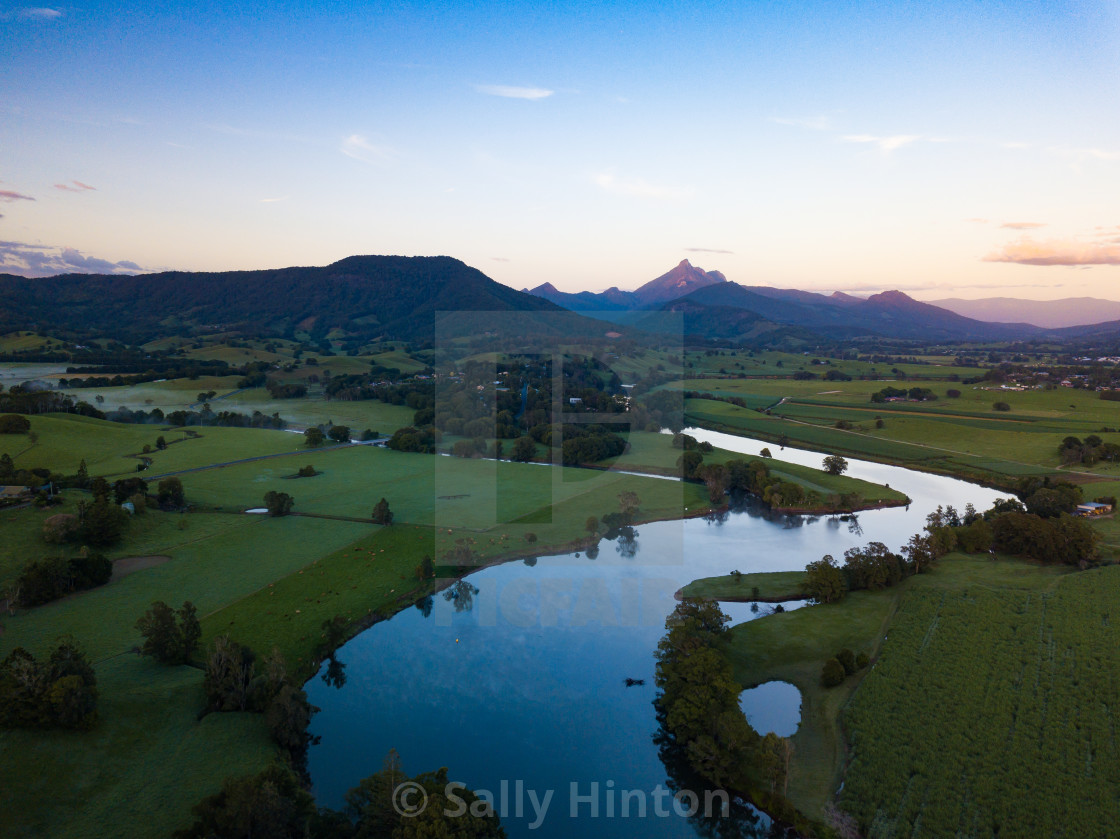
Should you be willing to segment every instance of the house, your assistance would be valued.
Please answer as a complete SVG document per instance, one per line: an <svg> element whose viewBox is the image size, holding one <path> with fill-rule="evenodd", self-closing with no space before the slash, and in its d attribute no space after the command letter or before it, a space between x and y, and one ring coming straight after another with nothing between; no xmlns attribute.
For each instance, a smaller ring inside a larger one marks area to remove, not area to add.
<svg viewBox="0 0 1120 839"><path fill-rule="evenodd" d="M32 488L25 486L0 486L0 501L22 498L31 494Z"/></svg>
<svg viewBox="0 0 1120 839"><path fill-rule="evenodd" d="M1113 509L1111 504L1095 502L1087 502L1077 506L1076 511L1076 515L1088 517L1105 515L1111 513Z"/></svg>

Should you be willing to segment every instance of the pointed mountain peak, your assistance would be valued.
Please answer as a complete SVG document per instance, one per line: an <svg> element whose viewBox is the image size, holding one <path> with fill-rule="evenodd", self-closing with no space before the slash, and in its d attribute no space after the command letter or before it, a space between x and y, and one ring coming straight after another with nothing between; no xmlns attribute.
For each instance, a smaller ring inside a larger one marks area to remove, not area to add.
<svg viewBox="0 0 1120 839"><path fill-rule="evenodd" d="M642 305L657 304L682 297L700 288L726 281L726 277L718 271L708 272L691 264L688 259L684 259L670 271L643 285L633 293Z"/></svg>

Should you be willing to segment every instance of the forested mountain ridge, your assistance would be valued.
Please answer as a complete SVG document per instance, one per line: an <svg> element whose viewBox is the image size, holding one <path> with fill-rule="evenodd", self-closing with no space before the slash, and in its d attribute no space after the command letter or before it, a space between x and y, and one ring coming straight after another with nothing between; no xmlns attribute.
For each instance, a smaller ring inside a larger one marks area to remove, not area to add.
<svg viewBox="0 0 1120 839"><path fill-rule="evenodd" d="M72 274L36 279L0 274L0 332L40 328L104 336L138 343L177 331L218 330L253 335L286 335L301 330L320 337L337 328L351 336L367 339L432 340L437 312L510 311L540 314L527 320L536 332L602 333L602 325L575 315L548 301L522 293L495 282L477 270L452 257L351 256L327 266L220 272L169 272L131 276Z"/></svg>

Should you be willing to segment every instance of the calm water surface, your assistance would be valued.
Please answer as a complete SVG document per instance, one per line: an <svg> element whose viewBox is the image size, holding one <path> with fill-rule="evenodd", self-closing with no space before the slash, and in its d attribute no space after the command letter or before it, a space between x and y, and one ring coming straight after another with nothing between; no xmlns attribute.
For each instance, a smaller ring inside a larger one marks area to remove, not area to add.
<svg viewBox="0 0 1120 839"><path fill-rule="evenodd" d="M462 584L365 631L337 651L348 681L338 690L316 677L306 684L311 701L322 709L311 726L322 741L310 751L310 769L319 803L340 808L346 790L380 768L389 749L398 749L406 771L414 774L447 766L450 779L491 793L510 837L693 837L699 835L699 821L679 815L655 816L655 800L670 778L654 740L654 654L678 588L699 577L741 572L795 570L827 553L840 558L845 549L879 539L896 551L924 525L925 516L939 504L989 506L999 493L958 480L849 459L851 476L891 485L913 499L910 507L866 512L852 518L783 516L750 502L720 517L639 525L632 536L602 541L594 559L586 553L542 557L481 570ZM771 682L749 696L747 712L761 729L791 734L799 718L800 695ZM767 444L779 458L819 468L822 455L698 429L687 432L720 447L754 454ZM523 789L554 793L540 825L526 793L517 816L517 781ZM767 613L769 604L723 604L736 623ZM632 790L630 817L621 817L620 790ZM615 795L615 817L605 817L610 795ZM638 797L645 797L646 818L638 817Z"/></svg>

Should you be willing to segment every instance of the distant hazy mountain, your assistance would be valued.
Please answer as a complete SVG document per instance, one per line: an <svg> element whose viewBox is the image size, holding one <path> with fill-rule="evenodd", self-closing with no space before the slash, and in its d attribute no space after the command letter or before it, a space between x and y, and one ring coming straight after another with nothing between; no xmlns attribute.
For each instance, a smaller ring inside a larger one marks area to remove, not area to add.
<svg viewBox="0 0 1120 839"><path fill-rule="evenodd" d="M639 309L652 309L664 302L682 297L697 289L727 281L725 276L719 271L708 272L694 266L687 259L682 261L670 271L646 283L634 291L624 291L614 286L601 293L584 292L574 293L561 292L549 282L532 289L523 289L524 292L550 301L574 311L589 312L609 312Z"/></svg>
<svg viewBox="0 0 1120 839"><path fill-rule="evenodd" d="M910 297L899 291L887 291L864 299L840 292L828 295L815 292L759 286L744 286L727 280L723 273L695 268L686 259L670 271L632 292L613 288L601 293L564 293L547 283L527 292L570 309L613 321L643 327L642 311L678 312L683 316L687 335L743 341L780 329L794 330L783 334L841 339L870 336L932 341L981 340L1010 340L1033 337L1045 331L1025 322L988 323ZM665 320L645 316L646 327L654 329Z"/></svg>
<svg viewBox="0 0 1120 839"><path fill-rule="evenodd" d="M688 311L698 327L703 325L704 315L693 308L698 305L710 308L709 317L717 333L725 330L729 310L739 310L773 323L802 328L830 338L847 338L871 335L893 338L925 340L1001 340L1028 337L1043 331L1026 324L992 324L970 319L944 309L915 300L900 291L888 291L863 299L842 294L826 295L809 292L744 286L729 282L700 289L665 306L675 310Z"/></svg>
<svg viewBox="0 0 1120 839"><path fill-rule="evenodd" d="M526 314L518 322L525 334L602 335L603 324L572 313L547 300L522 293L494 281L459 260L446 257L353 256L324 267L298 267L270 270L218 272L171 272L133 276L69 275L32 279L0 274L0 333L43 326L135 341L200 329L267 336L304 332L319 340L335 329L354 339L432 340L437 313L510 311ZM492 328L493 319L463 317L457 330L480 334Z"/></svg>
<svg viewBox="0 0 1120 839"><path fill-rule="evenodd" d="M1059 328L1087 324L1095 324L1120 319L1120 302L1088 297L1070 298L1048 301L1040 301L1001 297L993 297L973 300L954 298L928 301L935 305L974 319L1000 323L1028 323L1047 328Z"/></svg>

